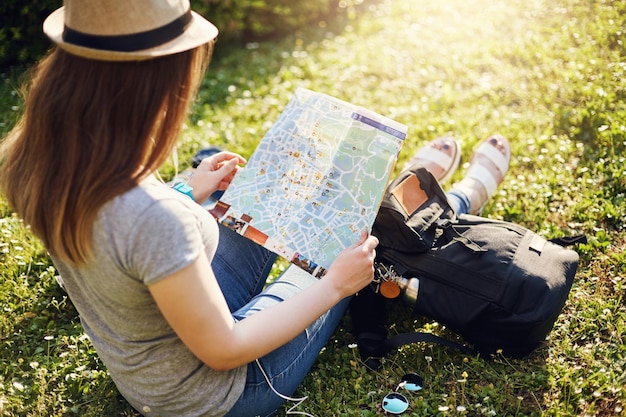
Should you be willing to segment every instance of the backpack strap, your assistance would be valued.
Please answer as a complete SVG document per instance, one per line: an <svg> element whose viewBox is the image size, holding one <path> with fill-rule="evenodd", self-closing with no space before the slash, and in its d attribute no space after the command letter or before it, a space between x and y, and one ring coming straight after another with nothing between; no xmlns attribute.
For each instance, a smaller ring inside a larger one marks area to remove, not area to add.
<svg viewBox="0 0 626 417"><path fill-rule="evenodd" d="M486 252L486 250L478 244L472 241L456 231L453 226L459 221L448 219L439 219L436 223L437 227L444 233L448 234L452 240L458 241L473 252L475 253Z"/></svg>
<svg viewBox="0 0 626 417"><path fill-rule="evenodd" d="M588 243L586 235L582 234L566 237L549 239L550 242L557 244L564 247L573 245L578 244L584 244Z"/></svg>
<svg viewBox="0 0 626 417"><path fill-rule="evenodd" d="M432 343L452 348L466 354L474 355L478 355L478 352L473 349L461 344L449 340L431 333L419 332L408 332L406 333L401 333L382 341L378 341L375 346L365 349L370 352L372 357L383 357L393 350L405 345L416 343ZM363 342L368 342L366 338Z"/></svg>

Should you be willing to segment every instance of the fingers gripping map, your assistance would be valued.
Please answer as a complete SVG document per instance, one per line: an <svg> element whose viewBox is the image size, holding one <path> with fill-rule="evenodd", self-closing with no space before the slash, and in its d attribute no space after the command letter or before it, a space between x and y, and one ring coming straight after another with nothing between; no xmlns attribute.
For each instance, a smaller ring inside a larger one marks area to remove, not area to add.
<svg viewBox="0 0 626 417"><path fill-rule="evenodd" d="M211 211L218 221L320 278L341 250L357 242L362 231L371 229L385 189L407 131L405 126L383 116L323 94L299 88L277 120L261 141L244 168L240 170L229 187Z"/></svg>

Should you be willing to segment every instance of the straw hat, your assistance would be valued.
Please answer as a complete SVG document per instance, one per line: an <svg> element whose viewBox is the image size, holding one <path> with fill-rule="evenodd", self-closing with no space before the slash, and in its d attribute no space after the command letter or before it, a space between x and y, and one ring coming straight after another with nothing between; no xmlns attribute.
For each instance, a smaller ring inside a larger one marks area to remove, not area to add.
<svg viewBox="0 0 626 417"><path fill-rule="evenodd" d="M61 48L72 54L96 60L116 61L143 60L185 51L209 42L216 38L218 31L214 25L190 9L190 0L64 0L64 6L52 13L43 23L43 30L47 36Z"/></svg>

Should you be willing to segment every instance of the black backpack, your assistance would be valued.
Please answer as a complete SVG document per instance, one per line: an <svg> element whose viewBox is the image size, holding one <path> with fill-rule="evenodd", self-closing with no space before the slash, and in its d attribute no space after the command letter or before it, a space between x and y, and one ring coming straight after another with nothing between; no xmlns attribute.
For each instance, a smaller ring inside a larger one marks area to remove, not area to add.
<svg viewBox="0 0 626 417"><path fill-rule="evenodd" d="M488 356L497 352L509 357L518 358L525 356L541 345L552 328L566 301L578 266L578 253L563 246L585 241L584 236L550 241L519 225L470 215L455 215L436 179L424 168L416 165L402 172L388 187L371 233L378 238L376 282L353 298L350 307L354 332L361 355L368 365L375 368L376 360L400 345L413 342L435 342L455 347L469 353L475 352ZM379 291L394 284L405 287L404 294L417 314L437 321L462 337L472 348L426 333L405 333L386 339L385 302Z"/></svg>

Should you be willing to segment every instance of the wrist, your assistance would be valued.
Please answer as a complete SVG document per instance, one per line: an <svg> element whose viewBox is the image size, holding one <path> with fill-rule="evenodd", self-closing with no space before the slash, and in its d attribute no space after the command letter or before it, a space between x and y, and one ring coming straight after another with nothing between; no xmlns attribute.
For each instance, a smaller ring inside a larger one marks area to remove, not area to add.
<svg viewBox="0 0 626 417"><path fill-rule="evenodd" d="M337 284L336 279L333 275L332 271L330 271L320 279L318 283L323 289L323 293L325 294L325 298L330 301L332 305L337 303L346 297L350 296L351 294L343 288Z"/></svg>

